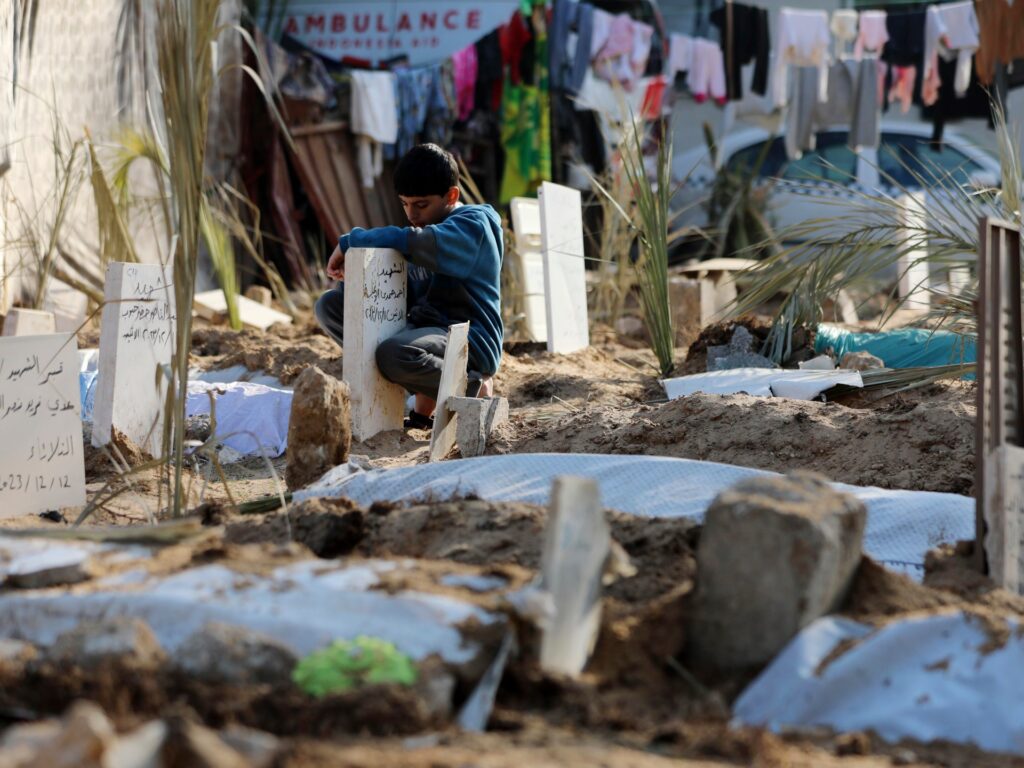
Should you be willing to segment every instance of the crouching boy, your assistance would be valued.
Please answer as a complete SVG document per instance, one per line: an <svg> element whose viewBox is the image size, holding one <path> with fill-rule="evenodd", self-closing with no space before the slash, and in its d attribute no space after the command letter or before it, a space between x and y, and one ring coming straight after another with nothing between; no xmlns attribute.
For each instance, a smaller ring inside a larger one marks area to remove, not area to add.
<svg viewBox="0 0 1024 768"><path fill-rule="evenodd" d="M428 270L429 276L419 297L411 290L415 303L409 308L407 329L382 342L376 349L376 362L382 376L415 394L415 405L406 423L406 428L429 428L436 403L449 325L469 321L468 396L490 396L501 355L503 336L500 300L500 272L503 255L503 239L500 218L490 205L467 205L460 202L457 165L451 154L433 143L415 146L399 161L394 172L394 186L411 227L356 228L341 237L326 266L329 278L344 279L344 252L349 248L390 248L402 253L412 265ZM344 302L342 290L336 289L327 292L317 301L316 314L321 327L341 345L343 341L342 323Z"/></svg>

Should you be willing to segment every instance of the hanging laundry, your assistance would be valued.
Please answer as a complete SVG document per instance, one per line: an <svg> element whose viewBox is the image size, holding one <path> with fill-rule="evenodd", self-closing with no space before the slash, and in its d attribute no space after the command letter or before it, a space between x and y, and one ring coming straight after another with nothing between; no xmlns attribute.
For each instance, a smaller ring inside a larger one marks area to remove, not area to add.
<svg viewBox="0 0 1024 768"><path fill-rule="evenodd" d="M773 102L776 107L784 107L789 100L787 76L789 64L799 67L816 67L820 73L817 79L819 88L818 101L826 100L828 54L831 41L828 15L825 11L782 8L779 13L776 34L775 57L772 76L772 88ZM810 78L803 74L801 82L806 83Z"/></svg>
<svg viewBox="0 0 1024 768"><path fill-rule="evenodd" d="M819 66L796 66L792 72L792 90L787 116L787 126L784 142L787 154L790 159L799 159L805 151L813 151L816 146L816 126L815 119L822 89L819 80L821 73Z"/></svg>
<svg viewBox="0 0 1024 768"><path fill-rule="evenodd" d="M352 101L351 130L356 135L357 149L357 160L364 188L372 188L382 171L382 145L395 143L398 136L396 85L395 75L390 72L376 72L352 70Z"/></svg>
<svg viewBox="0 0 1024 768"><path fill-rule="evenodd" d="M595 60L602 49L607 43L611 33L613 22L615 18L612 14L602 9L595 7L593 12L590 53L590 61Z"/></svg>
<svg viewBox="0 0 1024 768"><path fill-rule="evenodd" d="M647 69L648 62L651 57L652 40L654 36L654 28L642 22L633 21L633 45L629 59L634 79L642 77Z"/></svg>
<svg viewBox="0 0 1024 768"><path fill-rule="evenodd" d="M672 33L670 39L669 55L666 69L666 73L671 83L679 73L688 72L692 64L693 52L693 38L684 34Z"/></svg>
<svg viewBox="0 0 1024 768"><path fill-rule="evenodd" d="M592 5L576 0L555 0L549 37L550 66L549 75L552 90L562 90L572 94L577 93L582 85L584 75L590 64L595 9Z"/></svg>
<svg viewBox="0 0 1024 768"><path fill-rule="evenodd" d="M470 117L474 108L478 65L477 51L475 45L470 45L452 55L453 72L458 110L458 120L465 121Z"/></svg>
<svg viewBox="0 0 1024 768"><path fill-rule="evenodd" d="M837 9L833 12L830 24L830 29L837 42L844 46L847 44L855 42L858 36L858 26L859 16L857 10L847 9Z"/></svg>
<svg viewBox="0 0 1024 768"><path fill-rule="evenodd" d="M862 11L859 15L858 24L859 30L854 49L854 57L858 59L869 53L881 53L889 38L887 23L887 13L883 11Z"/></svg>
<svg viewBox="0 0 1024 768"><path fill-rule="evenodd" d="M711 12L710 20L720 31L726 71L727 96L730 101L742 98L742 67L753 60L755 67L751 89L762 96L767 90L770 45L767 11L762 8L726 0L724 6Z"/></svg>
<svg viewBox="0 0 1024 768"><path fill-rule="evenodd" d="M441 65L435 64L418 67L404 67L394 70L397 98L396 97L398 129L396 141L385 148L384 157L391 160L400 157L421 141L435 143L445 146L450 142L450 128L455 116L454 86L446 83L451 74Z"/></svg>
<svg viewBox="0 0 1024 768"><path fill-rule="evenodd" d="M696 103L702 103L710 97L720 105L727 103L727 93L724 58L721 46L703 38L695 38L692 42L691 64L688 76L688 86Z"/></svg>
<svg viewBox="0 0 1024 768"><path fill-rule="evenodd" d="M914 94L919 92L918 79L923 72L926 11L922 10L902 11L886 15L886 26L889 38L884 46L881 57L888 66L885 73L884 92L886 103L899 100L903 113L907 112L914 98Z"/></svg>
<svg viewBox="0 0 1024 768"><path fill-rule="evenodd" d="M999 64L1007 65L1019 58L1024 58L1024 2L1017 0L1011 3L1006 0L978 0L975 7L979 26L979 46L976 55L976 65L978 78L984 86L992 84Z"/></svg>
<svg viewBox="0 0 1024 768"><path fill-rule="evenodd" d="M938 90L941 84L938 67L940 54L946 61L955 58L957 62L953 89L960 96L964 95L969 85L972 71L972 59L980 41L977 17L971 0L963 2L940 6L929 6L926 12L924 70L921 95L924 105L934 104L938 97Z"/></svg>
<svg viewBox="0 0 1024 768"><path fill-rule="evenodd" d="M498 113L501 103L503 79L503 65L500 41L500 29L496 29L486 35L474 44L477 57L477 77L475 97L475 108L485 112Z"/></svg>
<svg viewBox="0 0 1024 768"><path fill-rule="evenodd" d="M816 106L815 123L818 130L838 126L849 126L847 145L855 151L863 147L878 147L880 134L880 104L878 88L879 82L878 69L880 61L874 57L867 57L860 60L844 59L835 62L829 67L827 101Z"/></svg>
<svg viewBox="0 0 1024 768"><path fill-rule="evenodd" d="M624 13L612 17L605 41L593 58L593 68L596 75L604 80L621 85L626 91L632 91L637 81L644 71L650 51L650 43L654 30L648 25L637 22ZM597 15L595 11L595 25L597 20Z"/></svg>

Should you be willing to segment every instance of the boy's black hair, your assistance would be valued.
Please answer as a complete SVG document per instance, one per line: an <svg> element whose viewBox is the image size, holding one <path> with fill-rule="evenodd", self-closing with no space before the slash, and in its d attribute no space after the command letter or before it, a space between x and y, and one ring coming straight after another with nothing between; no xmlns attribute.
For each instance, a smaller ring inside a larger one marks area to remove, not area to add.
<svg viewBox="0 0 1024 768"><path fill-rule="evenodd" d="M393 176L394 187L397 194L406 197L415 197L447 194L450 188L458 185L458 167L453 155L436 144L430 143L417 145L407 152L396 165Z"/></svg>

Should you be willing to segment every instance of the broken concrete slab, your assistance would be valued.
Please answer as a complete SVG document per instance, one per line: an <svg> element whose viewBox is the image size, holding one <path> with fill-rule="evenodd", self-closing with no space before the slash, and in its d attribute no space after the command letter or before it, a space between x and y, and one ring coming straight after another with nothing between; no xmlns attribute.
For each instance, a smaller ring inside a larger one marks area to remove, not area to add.
<svg viewBox="0 0 1024 768"><path fill-rule="evenodd" d="M781 477L770 476L747 479L718 495L707 511L697 554L698 584L687 625L687 658L695 668L728 671L752 670L770 661L802 627L840 606L859 564L867 514L864 505L853 496L832 489L825 479L811 473L800 472Z"/></svg>
<svg viewBox="0 0 1024 768"><path fill-rule="evenodd" d="M740 325L735 328L729 345L711 346L707 347L707 371L719 371L746 368L778 368L779 366L768 358L755 352L756 340L745 326Z"/></svg>
<svg viewBox="0 0 1024 768"><path fill-rule="evenodd" d="M237 294L235 297L241 322L244 327L265 331L273 325L278 324L290 325L293 321L290 315L273 309L243 296ZM227 315L227 302L222 290L217 289L195 294L193 304L194 312L202 318L212 321L222 321Z"/></svg>
<svg viewBox="0 0 1024 768"><path fill-rule="evenodd" d="M22 308L12 308L7 312L3 325L3 336L27 336L52 334L56 332L56 323L53 312Z"/></svg>
<svg viewBox="0 0 1024 768"><path fill-rule="evenodd" d="M448 399L448 409L457 414L456 433L456 442L463 458L483 455L486 449L487 439L496 427L508 421L509 413L508 399L499 397L483 398L453 397Z"/></svg>
<svg viewBox="0 0 1024 768"><path fill-rule="evenodd" d="M350 391L347 384L325 373L315 365L303 371L295 382L288 425L286 483L289 489L294 490L316 480L331 468L347 462L352 438Z"/></svg>
<svg viewBox="0 0 1024 768"><path fill-rule="evenodd" d="M251 630L217 622L210 622L187 638L176 654L174 663L183 672L204 681L236 685L255 684L277 684L287 682L298 659L291 651L272 638Z"/></svg>

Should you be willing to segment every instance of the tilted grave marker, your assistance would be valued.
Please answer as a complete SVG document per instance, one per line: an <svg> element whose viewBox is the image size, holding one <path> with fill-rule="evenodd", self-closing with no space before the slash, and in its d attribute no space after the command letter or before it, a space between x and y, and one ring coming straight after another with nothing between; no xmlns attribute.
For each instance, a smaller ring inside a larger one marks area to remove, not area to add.
<svg viewBox="0 0 1024 768"><path fill-rule="evenodd" d="M610 549L610 529L600 503L598 483L591 478L558 477L553 484L541 566L543 585L553 598L555 609L551 624L543 632L540 659L541 667L546 671L575 676L582 671L596 642L600 626L602 575Z"/></svg>
<svg viewBox="0 0 1024 768"><path fill-rule="evenodd" d="M442 368L442 372L434 418L429 456L429 461L437 461L446 457L456 443L457 421L458 416L448 407L449 400L454 397L464 397L467 389L468 341L469 322L449 326L448 338Z"/></svg>
<svg viewBox="0 0 1024 768"><path fill-rule="evenodd" d="M80 407L78 352L75 334L53 334L41 336L0 338L0 433L5 437L0 442L0 516L7 517L40 513L65 507L82 506L86 502L84 461Z"/></svg>
<svg viewBox="0 0 1024 768"><path fill-rule="evenodd" d="M981 568L1003 587L1020 593L1024 543L1021 539L1024 510L1024 352L1021 297L1021 236L1019 228L1012 223L985 217L980 221L978 271L979 278L976 443L976 555Z"/></svg>
<svg viewBox="0 0 1024 768"><path fill-rule="evenodd" d="M171 364L176 334L176 312L170 271L161 266L115 262L108 265L104 293L105 303L102 314L92 442L96 447L109 443L115 428L153 456L162 456L163 419L167 381L162 368Z"/></svg>
<svg viewBox="0 0 1024 768"><path fill-rule="evenodd" d="M574 352L589 346L588 308L585 275L581 196L578 190L544 181L538 193L541 213L546 303L547 347L549 352L564 354Z"/></svg>
<svg viewBox="0 0 1024 768"><path fill-rule="evenodd" d="M381 342L405 328L407 304L407 264L401 254L394 250L350 248L345 255L343 380L349 385L351 400L352 433L355 440L365 440L383 431L401 429L404 421L405 392L402 387L387 380L380 374L375 361L376 348Z"/></svg>

